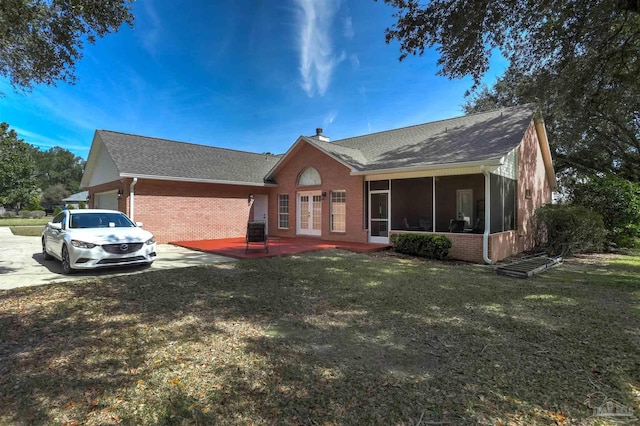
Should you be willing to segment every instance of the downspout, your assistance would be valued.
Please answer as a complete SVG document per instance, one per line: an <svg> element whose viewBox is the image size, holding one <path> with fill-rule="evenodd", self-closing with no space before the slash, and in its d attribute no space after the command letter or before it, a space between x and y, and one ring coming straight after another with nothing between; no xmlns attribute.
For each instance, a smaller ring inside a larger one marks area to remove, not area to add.
<svg viewBox="0 0 640 426"><path fill-rule="evenodd" d="M130 199L130 204L129 209L130 207L130 212L129 216L131 220L135 223L134 216L134 194L135 196L134 188L139 178L135 177L134 177L130 186L130 195L129 193Z"/></svg>
<svg viewBox="0 0 640 426"><path fill-rule="evenodd" d="M493 264L489 256L489 237L490 233L491 205L491 191L490 178L490 174L485 165L481 166L482 172L485 177L485 227L483 237L483 260L488 264Z"/></svg>

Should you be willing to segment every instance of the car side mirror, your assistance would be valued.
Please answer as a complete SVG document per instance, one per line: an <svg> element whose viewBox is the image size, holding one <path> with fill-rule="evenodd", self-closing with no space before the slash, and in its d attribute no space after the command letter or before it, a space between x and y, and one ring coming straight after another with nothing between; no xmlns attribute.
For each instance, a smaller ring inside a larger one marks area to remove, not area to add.
<svg viewBox="0 0 640 426"><path fill-rule="evenodd" d="M62 225L61 223L57 223L49 222L48 225L51 229L58 230L62 230Z"/></svg>
<svg viewBox="0 0 640 426"><path fill-rule="evenodd" d="M137 222L135 223L137 227L141 227L143 226L143 222Z"/></svg>

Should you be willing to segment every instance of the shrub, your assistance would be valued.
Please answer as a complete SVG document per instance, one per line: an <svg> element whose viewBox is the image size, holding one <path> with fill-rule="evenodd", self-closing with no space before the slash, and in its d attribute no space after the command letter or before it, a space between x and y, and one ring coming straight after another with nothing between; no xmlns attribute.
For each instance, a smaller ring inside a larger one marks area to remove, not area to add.
<svg viewBox="0 0 640 426"><path fill-rule="evenodd" d="M37 198L33 198L24 206L24 210L31 211L38 211L40 210L44 211L44 207L40 205Z"/></svg>
<svg viewBox="0 0 640 426"><path fill-rule="evenodd" d="M31 218L41 218L45 216L46 214L44 210L36 210L28 212L28 217Z"/></svg>
<svg viewBox="0 0 640 426"><path fill-rule="evenodd" d="M548 254L565 256L575 253L603 250L606 232L602 216L583 206L562 204L554 205L550 204L537 209L535 214L536 234L536 239L539 247L545 247Z"/></svg>
<svg viewBox="0 0 640 426"><path fill-rule="evenodd" d="M3 219L4 218L14 218L18 215L13 211L7 211L2 214Z"/></svg>
<svg viewBox="0 0 640 426"><path fill-rule="evenodd" d="M613 176L603 177L592 176L587 180L574 185L570 198L572 202L586 207L602 215L607 234L608 240L622 246L632 245L640 230L640 185Z"/></svg>
<svg viewBox="0 0 640 426"><path fill-rule="evenodd" d="M391 236L391 242L395 251L401 253L435 259L442 259L446 258L452 245L451 240L444 236L406 233L408 234L395 234Z"/></svg>
<svg viewBox="0 0 640 426"><path fill-rule="evenodd" d="M62 211L62 207L60 206L56 206L53 212L53 216L55 216L61 212Z"/></svg>
<svg viewBox="0 0 640 426"><path fill-rule="evenodd" d="M78 208L81 209L86 209L87 207L87 205L85 201L80 201L78 204Z"/></svg>

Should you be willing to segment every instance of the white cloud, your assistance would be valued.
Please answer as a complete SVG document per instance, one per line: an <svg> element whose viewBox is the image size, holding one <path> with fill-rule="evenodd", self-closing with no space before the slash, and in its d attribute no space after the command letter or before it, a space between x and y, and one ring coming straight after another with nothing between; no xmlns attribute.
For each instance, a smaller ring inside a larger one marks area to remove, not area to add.
<svg viewBox="0 0 640 426"><path fill-rule="evenodd" d="M151 56L155 56L157 50L158 40L160 36L161 20L153 4L154 2L150 0L146 0L141 2L144 8L144 11L147 18L145 21L149 26L141 31L142 42L144 47Z"/></svg>
<svg viewBox="0 0 640 426"><path fill-rule="evenodd" d="M360 63L359 58L357 54L351 54L349 57L351 63L353 68L356 69L358 69L360 65Z"/></svg>
<svg viewBox="0 0 640 426"><path fill-rule="evenodd" d="M349 40L353 38L355 34L353 26L352 19L349 15L348 17L344 18L343 21L343 33L345 38Z"/></svg>
<svg viewBox="0 0 640 426"><path fill-rule="evenodd" d="M335 0L320 1L316 0L295 0L300 9L298 14L297 29L299 35L300 69L302 79L301 86L309 97L313 97L316 93L322 96L326 93L333 73L338 64L346 58L344 51L338 56L334 55L331 37L331 28L334 17L340 6L339 2Z"/></svg>
<svg viewBox="0 0 640 426"><path fill-rule="evenodd" d="M332 124L337 117L338 115L338 111L332 111L324 118L323 123L323 127L325 128Z"/></svg>

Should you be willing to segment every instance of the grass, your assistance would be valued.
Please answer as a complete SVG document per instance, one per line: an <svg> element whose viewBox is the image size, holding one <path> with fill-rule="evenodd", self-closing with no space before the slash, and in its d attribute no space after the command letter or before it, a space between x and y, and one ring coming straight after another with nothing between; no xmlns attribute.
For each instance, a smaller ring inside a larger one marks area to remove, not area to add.
<svg viewBox="0 0 640 426"><path fill-rule="evenodd" d="M33 226L11 226L9 227L11 231L14 235L23 236L40 236L45 226L39 225Z"/></svg>
<svg viewBox="0 0 640 426"><path fill-rule="evenodd" d="M51 216L47 216L40 218L0 218L0 226L45 226L48 222L52 220Z"/></svg>
<svg viewBox="0 0 640 426"><path fill-rule="evenodd" d="M611 400L640 411L640 263L637 256L581 257L527 281L497 276L488 267L407 259L384 255L360 255L334 250L294 257L251 260L226 265L150 272L143 274L11 290L0 294L0 424L413 424L568 424L606 424L607 419L592 417L594 407Z"/></svg>

